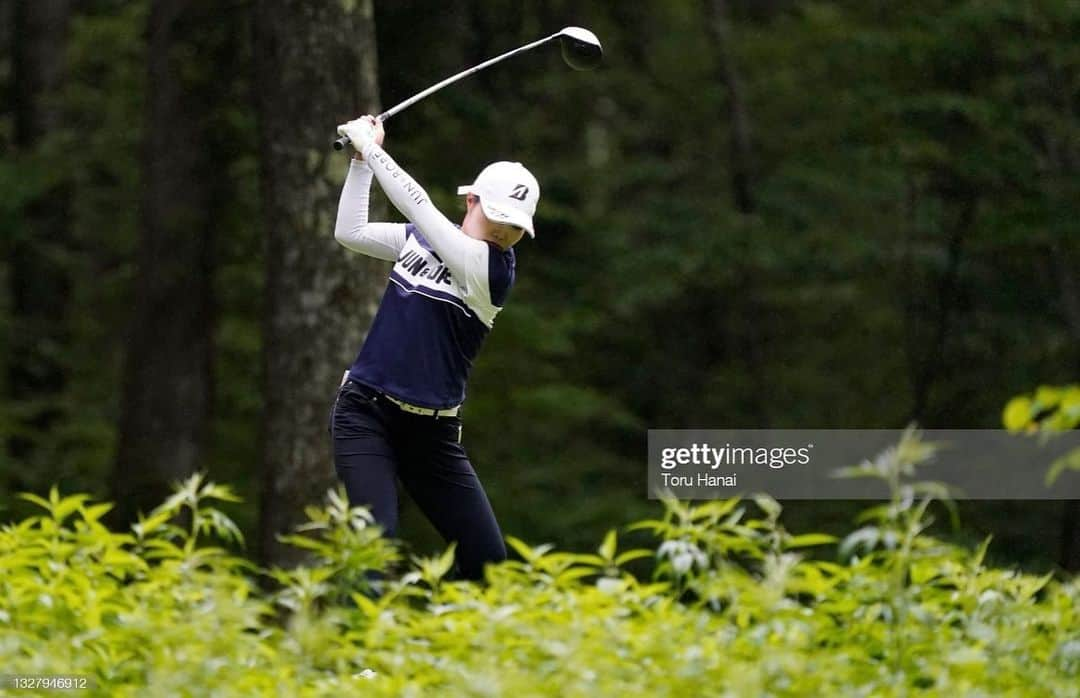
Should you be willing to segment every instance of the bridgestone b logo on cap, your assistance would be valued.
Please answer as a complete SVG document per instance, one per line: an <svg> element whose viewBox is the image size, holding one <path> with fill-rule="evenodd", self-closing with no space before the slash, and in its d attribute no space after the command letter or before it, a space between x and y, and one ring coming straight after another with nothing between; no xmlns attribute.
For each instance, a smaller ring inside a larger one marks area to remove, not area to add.
<svg viewBox="0 0 1080 698"><path fill-rule="evenodd" d="M521 184L517 184L514 188L512 192L509 197L520 201L524 201L528 193L528 187Z"/></svg>

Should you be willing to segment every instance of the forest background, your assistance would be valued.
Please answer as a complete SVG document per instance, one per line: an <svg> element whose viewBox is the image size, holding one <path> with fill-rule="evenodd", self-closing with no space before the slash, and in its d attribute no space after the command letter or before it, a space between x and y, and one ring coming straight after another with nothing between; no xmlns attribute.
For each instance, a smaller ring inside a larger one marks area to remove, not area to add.
<svg viewBox="0 0 1080 698"><path fill-rule="evenodd" d="M1070 0L862 2L711 0L667 2L301 2L294 0L0 0L0 146L0 279L0 422L5 448L0 466L0 519L17 519L29 509L14 493L58 487L118 500L117 522L158 504L171 482L197 469L233 486L246 500L232 511L261 559L281 562L288 554L274 539L334 482L325 423L338 379L355 354L385 282L386 267L347 252L333 241L333 223L347 159L329 149L336 123L393 104L445 76L570 24L591 28L604 42L607 61L595 73L572 73L553 49L530 52L447 89L388 122L387 147L453 219L462 212L453 191L493 159L521 160L543 184L536 239L519 245L517 285L474 369L465 414L465 442L507 534L572 549L590 545L612 526L656 512L644 493L647 428L904 428L999 428L1006 401L1039 385L1068 383L1080 376L1080 119L1080 4ZM1036 569L1080 566L1076 502L965 502L956 538L973 541L993 532L992 557ZM816 530L846 530L858 506L843 502L789 503L785 514ZM421 551L442 546L413 507L406 505L405 536Z"/></svg>

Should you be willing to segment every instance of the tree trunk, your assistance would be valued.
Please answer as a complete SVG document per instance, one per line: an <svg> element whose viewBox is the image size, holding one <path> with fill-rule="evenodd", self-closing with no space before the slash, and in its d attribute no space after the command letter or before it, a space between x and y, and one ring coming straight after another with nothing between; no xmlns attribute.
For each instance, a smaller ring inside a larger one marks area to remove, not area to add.
<svg viewBox="0 0 1080 698"><path fill-rule="evenodd" d="M743 214L753 213L757 207L752 187L752 156L749 120L740 79L730 52L730 43L728 27L728 13L726 0L710 0L709 26L716 47L720 82L724 85L728 100L728 114L730 125L730 160L732 193L736 209Z"/></svg>
<svg viewBox="0 0 1080 698"><path fill-rule="evenodd" d="M371 0L348 3L312 3L305 0L258 0L255 12L256 83L262 148L261 186L267 247L266 312L264 320L264 364L265 408L262 427L263 487L260 504L259 555L265 564L291 565L302 559L299 551L280 544L275 537L302 521L304 506L320 501L328 488L336 485L328 433L328 412L342 373L353 357L376 309L385 274L377 263L348 253L332 238L336 207L347 159L329 148L337 123L375 110L378 102L373 7Z"/></svg>
<svg viewBox="0 0 1080 698"><path fill-rule="evenodd" d="M172 482L184 478L199 467L204 449L211 401L213 231L216 225L215 189L224 167L216 161L209 143L209 125L214 105L209 97L214 77L205 40L210 14L205 0L153 0L148 21L148 66L143 163L143 192L133 314L125 362L118 451L113 485L117 520L129 521L139 509L149 510L168 494Z"/></svg>
<svg viewBox="0 0 1080 698"><path fill-rule="evenodd" d="M952 324L960 291L960 273L965 241L974 223L978 199L973 195L969 195L960 203L955 224L950 229L946 251L946 264L936 284L936 304L933 310L932 327L926 347L922 350L917 342L909 344L913 349L913 402L910 419L916 423L934 417L930 414L933 391L944 369Z"/></svg>
<svg viewBox="0 0 1080 698"><path fill-rule="evenodd" d="M1080 277L1076 270L1080 259L1077 255L1078 248L1073 235L1074 228L1071 223L1064 232L1051 238L1051 262L1058 280L1063 313L1073 342L1076 375L1080 376ZM1054 176L1049 179L1051 190L1060 203L1067 206L1069 199L1060 185L1075 181L1077 163L1080 158L1076 140L1067 136L1070 131L1056 134L1054 128L1041 129L1039 142L1044 144L1046 158L1053 164ZM1080 571L1080 499L1063 501L1058 562L1061 567L1070 572ZM1074 122L1077 115L1076 103L1067 87L1069 83L1065 75L1044 59L1039 62L1048 85L1060 86L1052 92L1050 100L1062 123Z"/></svg>
<svg viewBox="0 0 1080 698"><path fill-rule="evenodd" d="M65 186L53 184L47 186L26 203L22 218L23 224L11 242L8 266L11 301L10 351L7 368L8 394L13 402L32 401L37 403L14 429L7 445L12 458L27 463L38 434L46 432L57 417L57 409L50 399L58 397L66 382L62 357L67 335L66 312L70 282L55 250L63 250L67 242L69 198ZM13 74L14 145L17 153L33 167L38 158L45 159L39 149L45 136L63 122L57 99L64 76L68 25L71 9L69 0L17 0L3 9L11 11ZM11 492L24 488L27 482L12 471Z"/></svg>
<svg viewBox="0 0 1080 698"><path fill-rule="evenodd" d="M752 170L752 150L748 112L746 107L741 80L731 52L728 8L726 0L708 0L707 14L708 26L716 51L718 77L727 95L727 114L729 125L729 161L731 194L734 207L742 215L753 214L756 208ZM755 387L748 410L759 428L766 428L770 423L768 406L762 397L768 394L765 366L767 362L765 350L766 337L760 322L768 313L758 299L757 275L744 264L739 272L739 294L743 308L739 316L748 319L743 327L734 331L746 341L742 353L747 371Z"/></svg>
<svg viewBox="0 0 1080 698"><path fill-rule="evenodd" d="M70 0L14 0L11 7L13 13L11 45L13 53L13 73L15 132L15 143L22 149L33 146L51 129L59 125L62 117L55 104L56 92L63 78L66 50L67 30L71 9Z"/></svg>
<svg viewBox="0 0 1080 698"><path fill-rule="evenodd" d="M1080 375L1080 276L1077 272L1077 266L1080 262L1072 252L1069 247L1060 240L1055 238L1051 241L1049 252L1050 262L1057 278L1062 310L1068 330L1073 342L1074 350L1075 371Z"/></svg>
<svg viewBox="0 0 1080 698"><path fill-rule="evenodd" d="M1058 563L1064 570L1074 573L1080 571L1080 500L1071 499L1062 501L1062 512Z"/></svg>
<svg viewBox="0 0 1080 698"><path fill-rule="evenodd" d="M1080 375L1080 283L1077 279L1076 266L1068 249L1060 240L1054 239L1051 244L1051 261L1058 279L1062 308L1075 348L1078 375ZM1063 569L1072 572L1080 571L1080 500L1065 500L1062 504L1062 513L1058 562Z"/></svg>

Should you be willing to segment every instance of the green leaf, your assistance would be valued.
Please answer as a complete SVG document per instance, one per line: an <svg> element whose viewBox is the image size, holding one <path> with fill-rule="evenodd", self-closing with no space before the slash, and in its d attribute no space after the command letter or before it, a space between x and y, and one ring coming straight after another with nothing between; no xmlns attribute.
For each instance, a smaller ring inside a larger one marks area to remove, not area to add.
<svg viewBox="0 0 1080 698"><path fill-rule="evenodd" d="M569 583L582 578L597 575L597 569L578 567L573 567L557 574L555 578L556 585L565 585Z"/></svg>
<svg viewBox="0 0 1080 698"><path fill-rule="evenodd" d="M371 600L363 594L352 592L350 597L365 616L372 618L379 614L380 608Z"/></svg>
<svg viewBox="0 0 1080 698"><path fill-rule="evenodd" d="M573 554L572 558L574 562L594 567L603 567L607 565L608 561L598 555L592 554Z"/></svg>
<svg viewBox="0 0 1080 698"><path fill-rule="evenodd" d="M882 533L878 527L868 526L856 530L844 538L839 547L839 553L843 558L861 549L867 551L873 550L881 539Z"/></svg>
<svg viewBox="0 0 1080 698"><path fill-rule="evenodd" d="M202 489L201 496L210 499L237 503L244 500L234 493L231 488L225 485L218 484L210 482L206 484Z"/></svg>
<svg viewBox="0 0 1080 698"><path fill-rule="evenodd" d="M667 529L670 525L669 523L659 520L643 520L632 523L624 528L629 532L640 530L649 530L655 532L659 532Z"/></svg>
<svg viewBox="0 0 1080 698"><path fill-rule="evenodd" d="M831 535L818 533L809 533L790 537L785 542L785 548L791 549L792 548L809 547L834 543L838 540L837 537Z"/></svg>
<svg viewBox="0 0 1080 698"><path fill-rule="evenodd" d="M28 492L24 492L17 495L22 499L33 503L47 511L52 511L52 504L47 500L35 494Z"/></svg>
<svg viewBox="0 0 1080 698"><path fill-rule="evenodd" d="M114 506L112 503L100 503L83 508L81 513L84 519L89 522L96 522L106 513L111 510Z"/></svg>
<svg viewBox="0 0 1080 698"><path fill-rule="evenodd" d="M299 548L314 551L321 554L325 557L329 557L332 552L332 548L328 543L312 538L306 536L289 534L277 534L277 541Z"/></svg>
<svg viewBox="0 0 1080 698"><path fill-rule="evenodd" d="M1035 403L1037 406L1037 411L1042 411L1056 407L1060 402L1064 394L1063 389L1052 386L1040 386L1035 393Z"/></svg>
<svg viewBox="0 0 1080 698"><path fill-rule="evenodd" d="M138 521L132 525L132 529L140 539L153 533L169 521L173 514L172 511L158 508L150 516L146 518L140 513Z"/></svg>
<svg viewBox="0 0 1080 698"><path fill-rule="evenodd" d="M769 495L764 493L757 493L752 495L752 498L755 503L766 515L769 519L775 519L780 516L782 508L778 501Z"/></svg>
<svg viewBox="0 0 1080 698"><path fill-rule="evenodd" d="M55 520L62 521L82 507L83 502L89 499L89 495L85 494L78 494L66 497L57 502L53 513Z"/></svg>
<svg viewBox="0 0 1080 698"><path fill-rule="evenodd" d="M830 477L838 479L851 479L867 477L878 478L882 477L882 473L868 464L864 463L857 466L847 466L834 469L830 472Z"/></svg>
<svg viewBox="0 0 1080 698"><path fill-rule="evenodd" d="M1005 428L1011 432L1018 432L1026 430L1031 423L1033 405L1031 400L1024 396L1018 396L1009 401L1003 411L1002 419Z"/></svg>
<svg viewBox="0 0 1080 698"><path fill-rule="evenodd" d="M506 542L527 562L531 564L540 558L554 547L550 544L543 544L535 548L531 548L521 540L513 536L509 535L505 537Z"/></svg>
<svg viewBox="0 0 1080 698"><path fill-rule="evenodd" d="M703 519L718 520L722 518L732 511L742 501L740 497L734 497L722 500L711 501L696 507L692 514L691 519L697 521Z"/></svg>
<svg viewBox="0 0 1080 698"><path fill-rule="evenodd" d="M1058 458L1052 463L1045 476L1045 483L1047 487L1052 486L1055 482L1066 470L1073 471L1080 471L1080 447Z"/></svg>
<svg viewBox="0 0 1080 698"><path fill-rule="evenodd" d="M448 573L454 564L456 545L456 541L450 543L446 550L439 556L437 563L433 570L437 578L441 579Z"/></svg>
<svg viewBox="0 0 1080 698"><path fill-rule="evenodd" d="M617 542L616 531L612 529L607 532L607 533L602 543L598 549L598 555L606 561L613 560L616 550Z"/></svg>
<svg viewBox="0 0 1080 698"><path fill-rule="evenodd" d="M627 563L637 559L650 558L654 556L654 551L645 549L633 549L622 553L617 556L614 561L616 565L621 567Z"/></svg>

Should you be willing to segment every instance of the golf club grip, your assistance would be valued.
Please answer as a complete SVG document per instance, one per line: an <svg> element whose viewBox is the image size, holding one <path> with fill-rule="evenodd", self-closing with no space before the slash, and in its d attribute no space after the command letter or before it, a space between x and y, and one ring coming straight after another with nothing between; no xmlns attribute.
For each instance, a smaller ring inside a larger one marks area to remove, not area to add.
<svg viewBox="0 0 1080 698"><path fill-rule="evenodd" d="M351 140L346 136L341 136L333 142L333 149L336 151L340 151L344 149L346 145L350 144ZM389 110L380 114L375 117L378 122L383 122L393 114L395 110Z"/></svg>

